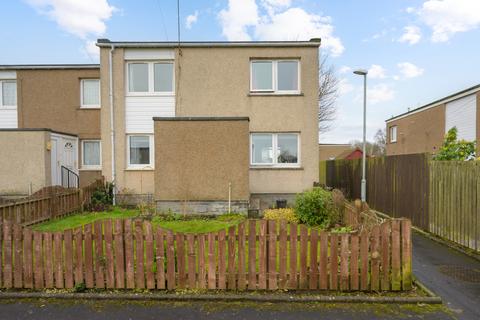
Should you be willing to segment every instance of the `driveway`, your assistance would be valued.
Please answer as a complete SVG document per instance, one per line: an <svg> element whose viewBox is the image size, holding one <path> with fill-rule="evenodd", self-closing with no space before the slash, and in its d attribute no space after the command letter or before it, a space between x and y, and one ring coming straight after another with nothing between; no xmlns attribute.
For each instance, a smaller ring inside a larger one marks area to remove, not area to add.
<svg viewBox="0 0 480 320"><path fill-rule="evenodd" d="M414 274L419 280L436 293L441 296L446 306L453 310L458 319L480 319L480 262L455 250L451 249L417 233L413 233L413 270Z"/></svg>

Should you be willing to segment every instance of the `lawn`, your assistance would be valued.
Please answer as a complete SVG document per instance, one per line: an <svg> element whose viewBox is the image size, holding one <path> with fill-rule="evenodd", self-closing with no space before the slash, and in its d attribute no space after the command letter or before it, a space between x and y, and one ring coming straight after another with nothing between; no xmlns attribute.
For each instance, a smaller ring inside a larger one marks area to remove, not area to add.
<svg viewBox="0 0 480 320"><path fill-rule="evenodd" d="M152 222L153 226L158 226L162 228L177 232L188 233L205 233L218 231L238 224L246 218L237 214L225 214L214 218L206 218L202 217L185 220L178 220L179 216L171 216L171 219L165 219L159 216L153 217ZM137 209L123 209L115 206L111 211L101 212L87 212L53 220L33 226L34 230L46 232L56 232L79 227L92 223L98 220L109 219L126 219L139 217L140 213Z"/></svg>

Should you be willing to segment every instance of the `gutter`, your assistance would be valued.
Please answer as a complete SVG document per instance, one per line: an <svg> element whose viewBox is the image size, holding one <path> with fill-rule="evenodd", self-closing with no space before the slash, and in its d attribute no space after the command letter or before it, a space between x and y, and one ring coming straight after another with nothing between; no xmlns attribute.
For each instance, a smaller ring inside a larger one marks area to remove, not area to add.
<svg viewBox="0 0 480 320"><path fill-rule="evenodd" d="M115 50L115 46L113 43L110 48L109 55L109 91L110 113L110 125L111 147L111 163L113 190L113 205L116 205L116 176L115 153L115 140L114 111L113 88L113 51Z"/></svg>

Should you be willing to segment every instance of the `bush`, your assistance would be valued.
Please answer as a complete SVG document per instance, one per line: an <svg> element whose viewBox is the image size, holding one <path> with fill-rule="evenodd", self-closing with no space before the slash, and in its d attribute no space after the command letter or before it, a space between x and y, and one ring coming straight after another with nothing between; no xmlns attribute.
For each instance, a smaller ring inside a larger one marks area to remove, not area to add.
<svg viewBox="0 0 480 320"><path fill-rule="evenodd" d="M333 225L339 221L340 215L339 209L335 205L333 200L332 193L321 188L314 188L297 195L295 203L295 210L298 217L301 222L310 226L319 226L323 228L327 228Z"/></svg>
<svg viewBox="0 0 480 320"><path fill-rule="evenodd" d="M476 147L476 142L474 141L457 140L457 128L453 126L447 133L443 145L440 150L438 154L434 156L434 160L439 160L448 161L453 160L460 161L471 160L475 160L476 155L475 151Z"/></svg>
<svg viewBox="0 0 480 320"><path fill-rule="evenodd" d="M106 183L105 185L96 189L93 193L91 197L91 201L89 209L91 211L96 211L96 212L108 210L113 203L113 183Z"/></svg>
<svg viewBox="0 0 480 320"><path fill-rule="evenodd" d="M298 223L299 221L298 217L295 212L296 211L292 208L281 208L277 209L270 209L264 210L264 219L269 220L286 220L289 222L294 223Z"/></svg>

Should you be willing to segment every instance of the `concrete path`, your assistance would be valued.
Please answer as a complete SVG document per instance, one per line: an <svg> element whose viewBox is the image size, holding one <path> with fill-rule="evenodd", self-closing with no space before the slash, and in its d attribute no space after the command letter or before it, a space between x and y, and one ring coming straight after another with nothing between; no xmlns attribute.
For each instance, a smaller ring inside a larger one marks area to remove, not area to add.
<svg viewBox="0 0 480 320"><path fill-rule="evenodd" d="M480 262L474 259L438 243L418 233L413 233L413 270L414 274L419 280L436 293L441 296L446 306L453 310L458 319L471 319L476 320L480 319Z"/></svg>

